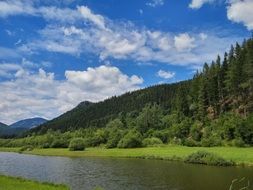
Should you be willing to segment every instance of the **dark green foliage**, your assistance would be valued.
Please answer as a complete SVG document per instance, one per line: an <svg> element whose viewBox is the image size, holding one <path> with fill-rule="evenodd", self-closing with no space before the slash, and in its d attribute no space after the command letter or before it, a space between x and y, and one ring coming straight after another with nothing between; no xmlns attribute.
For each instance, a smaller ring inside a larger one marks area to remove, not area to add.
<svg viewBox="0 0 253 190"><path fill-rule="evenodd" d="M53 148L67 148L69 146L69 142L65 140L62 138L58 139L55 139L52 143L50 147Z"/></svg>
<svg viewBox="0 0 253 190"><path fill-rule="evenodd" d="M190 137L186 139L185 138L184 145L186 146L193 147L200 146L200 143L196 141Z"/></svg>
<svg viewBox="0 0 253 190"><path fill-rule="evenodd" d="M124 123L119 119L115 119L111 121L106 125L107 137L106 149L107 148L113 148L117 147L118 142L119 142L123 135L123 129L125 124L126 126L126 121L124 121Z"/></svg>
<svg viewBox="0 0 253 190"><path fill-rule="evenodd" d="M220 143L222 142L220 137L219 136L215 134L211 134L211 136L204 138L201 140L201 146L206 147L210 147L219 146L223 145Z"/></svg>
<svg viewBox="0 0 253 190"><path fill-rule="evenodd" d="M80 138L75 138L71 140L69 146L69 150L72 151L83 151L85 148L85 143L84 139Z"/></svg>
<svg viewBox="0 0 253 190"><path fill-rule="evenodd" d="M119 141L118 146L120 148L132 148L141 147L142 145L142 137L140 133L137 131L135 130L131 130Z"/></svg>
<svg viewBox="0 0 253 190"><path fill-rule="evenodd" d="M150 129L161 129L162 125L162 124L161 120L163 116L161 107L155 104L156 105L148 105L144 107L137 118L137 126L142 133L144 133L148 131Z"/></svg>
<svg viewBox="0 0 253 190"><path fill-rule="evenodd" d="M186 163L201 164L207 165L220 166L231 166L235 164L231 161L228 161L212 153L207 152L203 151L199 151L197 152L192 154L188 156L185 160Z"/></svg>

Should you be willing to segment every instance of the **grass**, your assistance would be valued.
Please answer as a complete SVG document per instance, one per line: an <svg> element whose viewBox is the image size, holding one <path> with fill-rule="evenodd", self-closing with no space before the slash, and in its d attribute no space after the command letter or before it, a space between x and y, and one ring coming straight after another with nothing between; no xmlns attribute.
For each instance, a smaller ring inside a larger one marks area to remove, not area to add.
<svg viewBox="0 0 253 190"><path fill-rule="evenodd" d="M136 148L128 149L118 149L92 148L88 148L84 151L70 151L67 149L36 149L29 151L24 151L23 153L29 154L49 156L55 156L78 157L107 157L130 158L147 158L153 159L176 160L183 160L189 155L198 151L205 151L216 154L216 155L228 160L234 161L236 165L248 165L253 166L253 148L222 147L213 147L209 148L203 147L190 147L180 146L167 145L159 147ZM20 148L0 148L0 151L7 152L18 152Z"/></svg>
<svg viewBox="0 0 253 190"><path fill-rule="evenodd" d="M49 183L42 183L35 181L28 180L21 178L12 177L0 175L0 189L7 190L68 190L70 189L63 185L57 185Z"/></svg>

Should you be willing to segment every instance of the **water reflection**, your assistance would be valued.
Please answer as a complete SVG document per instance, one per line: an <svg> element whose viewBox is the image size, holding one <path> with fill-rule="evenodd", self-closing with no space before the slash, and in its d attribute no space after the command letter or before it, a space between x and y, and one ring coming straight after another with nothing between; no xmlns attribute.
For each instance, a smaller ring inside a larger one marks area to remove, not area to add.
<svg viewBox="0 0 253 190"><path fill-rule="evenodd" d="M101 186L106 190L228 190L232 179L245 177L253 183L253 168L233 167L224 168L216 167L193 165L173 162L154 160L128 159L96 158L74 158L52 157L47 157L9 153L0 153L0 172L8 175L19 176L44 181L63 183L67 184L74 190L90 190L97 186Z"/></svg>

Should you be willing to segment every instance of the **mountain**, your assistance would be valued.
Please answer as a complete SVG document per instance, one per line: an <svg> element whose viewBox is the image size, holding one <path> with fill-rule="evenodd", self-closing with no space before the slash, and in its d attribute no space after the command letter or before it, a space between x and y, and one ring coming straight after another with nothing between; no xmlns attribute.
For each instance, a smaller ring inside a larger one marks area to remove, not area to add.
<svg viewBox="0 0 253 190"><path fill-rule="evenodd" d="M29 118L31 119L27 119L19 121L14 123L9 126L6 125L2 123L0 123L0 137L12 137L20 135L25 132L46 122L47 122L47 120L42 118Z"/></svg>
<svg viewBox="0 0 253 190"><path fill-rule="evenodd" d="M0 129L5 128L7 128L9 126L5 124L0 122Z"/></svg>
<svg viewBox="0 0 253 190"><path fill-rule="evenodd" d="M213 121L225 114L232 112L243 117L246 117L253 112L253 37L239 45L237 42L236 45L231 47L230 51L225 53L222 61L220 56L214 61L209 64L205 63L202 71L197 72L192 79L172 84L168 84L158 85L127 93L117 97L115 96L97 103L81 103L75 108L54 119L39 126L31 130L31 132L44 133L49 129L65 131L91 127L99 128L104 127L111 119L120 118L123 122L130 117L137 117L145 105L150 104L158 104L163 110L166 115L176 114L188 118L194 121L199 121L203 123Z"/></svg>
<svg viewBox="0 0 253 190"><path fill-rule="evenodd" d="M0 134L4 132L3 131L7 130L9 127L9 126L5 124L0 122Z"/></svg>
<svg viewBox="0 0 253 190"><path fill-rule="evenodd" d="M47 120L43 118L31 118L27 119L21 120L10 125L10 128L14 129L21 128L26 129L30 129L38 126L46 122L47 122Z"/></svg>

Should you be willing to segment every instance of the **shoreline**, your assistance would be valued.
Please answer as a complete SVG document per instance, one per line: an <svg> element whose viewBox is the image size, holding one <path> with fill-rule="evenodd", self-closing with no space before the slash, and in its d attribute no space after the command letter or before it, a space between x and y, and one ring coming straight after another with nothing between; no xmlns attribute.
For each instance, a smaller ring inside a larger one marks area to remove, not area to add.
<svg viewBox="0 0 253 190"><path fill-rule="evenodd" d="M0 189L5 189L14 190L18 188L18 189L35 190L33 189L48 190L69 190L69 188L65 185L61 184L57 184L46 182L42 182L21 177L18 177L6 175L0 173Z"/></svg>
<svg viewBox="0 0 253 190"><path fill-rule="evenodd" d="M253 148L247 148L225 147L193 147L177 146L165 145L167 146L155 147L138 148L126 149L122 149L114 148L116 149L94 148L88 148L84 151L70 151L66 148L61 148L37 149L37 148L30 151L26 151L20 152L19 149L21 148L8 148L0 147L0 152L12 152L26 154L44 156L49 156L72 157L97 157L120 158L125 158L148 159L159 160L176 161L183 162L186 157L195 152L200 151L204 151L208 152L213 153L227 160L233 161L235 164L235 166L240 166L253 167Z"/></svg>

